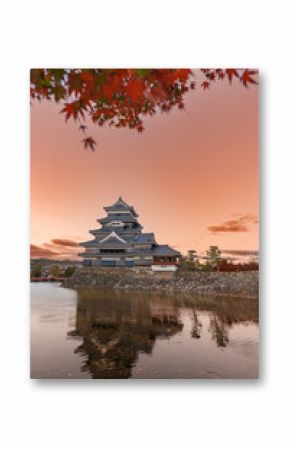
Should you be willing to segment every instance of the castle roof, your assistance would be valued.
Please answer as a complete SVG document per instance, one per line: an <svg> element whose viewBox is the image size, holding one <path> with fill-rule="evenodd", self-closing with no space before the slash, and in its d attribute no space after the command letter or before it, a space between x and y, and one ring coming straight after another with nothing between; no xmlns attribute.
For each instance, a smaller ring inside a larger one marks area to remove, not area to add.
<svg viewBox="0 0 290 449"><path fill-rule="evenodd" d="M128 205L123 199L121 196L120 196L116 202L110 206L109 206L104 207L105 212L116 211L124 212L128 210L129 211L136 217L138 217L138 215L135 210L133 206Z"/></svg>
<svg viewBox="0 0 290 449"><path fill-rule="evenodd" d="M153 250L154 251L153 254L157 256L179 256L180 254L180 253L169 246L167 245L156 245Z"/></svg>
<svg viewBox="0 0 290 449"><path fill-rule="evenodd" d="M92 257L102 261L103 254L109 254L111 258L116 252L116 255L122 253L122 258L118 257L117 261L124 260L125 256L130 256L130 260L138 259L136 265L144 258L153 260L155 255L157 259L160 257L179 257L180 253L167 245L160 245L156 242L154 233L142 233L142 227L138 221L136 212L132 206L130 206L120 197L112 206L104 207L105 211L107 212L107 216L97 220L101 225L101 229L91 230L90 232L96 238L79 244L87 250L80 255L86 258Z"/></svg>
<svg viewBox="0 0 290 449"><path fill-rule="evenodd" d="M134 242L138 244L139 242L140 244L147 243L155 243L155 237L154 233L142 233L144 234L139 234Z"/></svg>
<svg viewBox="0 0 290 449"><path fill-rule="evenodd" d="M118 221L126 223L131 223L133 222L138 223L136 216L135 216L130 212L126 213L122 213L118 214L110 213L107 215L109 216L96 220L101 224L109 223L113 221Z"/></svg>
<svg viewBox="0 0 290 449"><path fill-rule="evenodd" d="M86 247L91 247L95 246L96 242L96 240L94 239L92 240L87 241L83 242L81 242L77 245L81 246Z"/></svg>

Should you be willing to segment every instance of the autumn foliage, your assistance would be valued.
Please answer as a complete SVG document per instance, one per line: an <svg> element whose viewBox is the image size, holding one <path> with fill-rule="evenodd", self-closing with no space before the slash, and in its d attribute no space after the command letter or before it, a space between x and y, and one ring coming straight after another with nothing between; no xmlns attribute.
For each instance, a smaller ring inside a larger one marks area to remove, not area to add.
<svg viewBox="0 0 290 449"><path fill-rule="evenodd" d="M136 130L141 133L144 129L143 120L144 116L152 116L158 112L168 112L174 107L184 109L184 96L188 91L200 88L207 91L212 83L226 79L230 83L235 79L240 82L246 87L251 84L256 84L257 70L241 69L202 69L195 71L188 69L31 69L30 95L32 100L49 100L62 103L61 113L64 114L66 120L73 120L79 123L79 129L85 133L87 127L82 123L86 118L101 127L106 125L117 128L127 128ZM85 148L95 149L96 142L91 135L82 139Z"/></svg>
<svg viewBox="0 0 290 449"><path fill-rule="evenodd" d="M222 259L219 263L218 267L214 267L213 271L229 272L240 271L259 271L259 263L255 261L250 261L246 263L233 263L228 261L224 259Z"/></svg>

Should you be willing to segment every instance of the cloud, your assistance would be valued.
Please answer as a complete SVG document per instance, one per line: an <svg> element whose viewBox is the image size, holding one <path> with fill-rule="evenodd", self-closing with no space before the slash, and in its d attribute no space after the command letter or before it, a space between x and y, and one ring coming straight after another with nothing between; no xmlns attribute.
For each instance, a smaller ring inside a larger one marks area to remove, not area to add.
<svg viewBox="0 0 290 449"><path fill-rule="evenodd" d="M71 255L69 254L75 255L79 249L79 248L72 247L66 246L57 245L50 243L44 243L42 244L43 248L57 252L60 255Z"/></svg>
<svg viewBox="0 0 290 449"><path fill-rule="evenodd" d="M247 226L236 221L233 220L222 223L221 225L217 225L209 226L207 229L212 233L217 233L236 232L249 232L249 230Z"/></svg>
<svg viewBox="0 0 290 449"><path fill-rule="evenodd" d="M222 253L237 256L257 256L259 255L259 251L249 250L222 250Z"/></svg>
<svg viewBox="0 0 290 449"><path fill-rule="evenodd" d="M251 231L251 225L258 224L258 219L256 215L252 214L232 214L237 218L232 220L228 220L224 222L219 225L208 226L207 230L214 234L220 233L239 232L247 232Z"/></svg>
<svg viewBox="0 0 290 449"><path fill-rule="evenodd" d="M50 241L55 245L60 246L73 247L77 247L79 246L77 242L71 240L65 239L54 239Z"/></svg>
<svg viewBox="0 0 290 449"><path fill-rule="evenodd" d="M59 255L59 253L54 251L50 249L44 248L43 247L32 244L30 246L30 252L31 258L51 258L55 257Z"/></svg>
<svg viewBox="0 0 290 449"><path fill-rule="evenodd" d="M75 259L78 255L79 247L78 243L72 240L59 238L50 240L50 242L45 242L40 245L30 244L31 252L31 258L43 258L54 259L71 258Z"/></svg>

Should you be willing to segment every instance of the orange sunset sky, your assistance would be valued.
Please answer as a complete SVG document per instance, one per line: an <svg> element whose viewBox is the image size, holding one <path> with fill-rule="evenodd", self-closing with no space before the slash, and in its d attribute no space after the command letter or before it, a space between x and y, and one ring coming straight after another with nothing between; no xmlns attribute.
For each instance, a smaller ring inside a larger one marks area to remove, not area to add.
<svg viewBox="0 0 290 449"><path fill-rule="evenodd" d="M216 245L238 257L258 250L258 86L246 88L240 83L223 81L211 84L210 90L204 91L198 89L185 95L186 111L175 109L168 114L159 114L144 120L145 130L141 135L134 130L98 128L88 122L89 132L98 143L95 152L85 151L80 141L82 137L77 125L72 122L65 123L64 115L59 113L61 106L50 102L33 103L31 107L31 235L32 257L66 258L75 256L79 250L76 243L93 238L87 231L98 227L96 219L105 215L102 207L112 204L121 195L127 203L134 205L145 232L154 232L159 244L169 244L185 254L188 249L196 249L200 255L211 245Z"/></svg>

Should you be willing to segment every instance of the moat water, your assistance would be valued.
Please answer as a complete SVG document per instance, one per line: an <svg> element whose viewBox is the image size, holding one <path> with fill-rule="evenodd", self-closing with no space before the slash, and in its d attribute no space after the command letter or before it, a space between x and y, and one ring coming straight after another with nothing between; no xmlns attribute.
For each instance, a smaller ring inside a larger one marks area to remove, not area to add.
<svg viewBox="0 0 290 449"><path fill-rule="evenodd" d="M189 379L204 378L258 378L258 353L259 337L258 314L258 300L226 297L188 296L132 292L103 291L91 289L70 290L51 283L32 283L31 288L31 377L53 379L115 378L170 379L185 378Z"/></svg>

